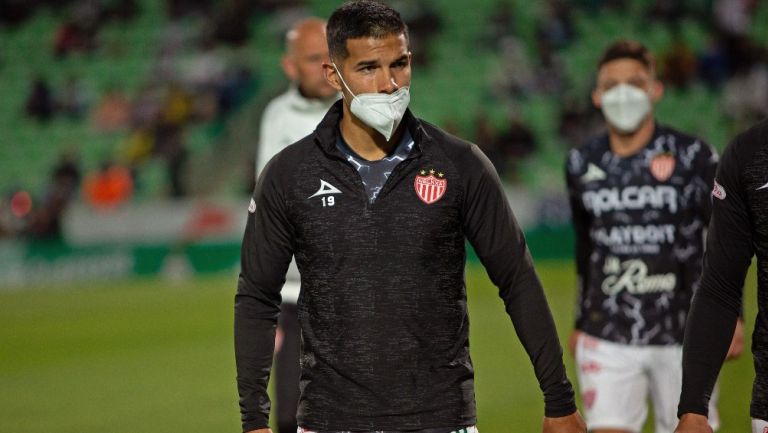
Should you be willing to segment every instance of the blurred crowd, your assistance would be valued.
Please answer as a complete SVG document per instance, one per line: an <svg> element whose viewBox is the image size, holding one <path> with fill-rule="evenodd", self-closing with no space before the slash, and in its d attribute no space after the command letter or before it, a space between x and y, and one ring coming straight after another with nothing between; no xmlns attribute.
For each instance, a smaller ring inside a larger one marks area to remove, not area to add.
<svg viewBox="0 0 768 433"><path fill-rule="evenodd" d="M98 210L110 210L129 200L142 186L142 170L149 160L165 167L168 198L183 198L189 194L188 169L190 154L187 136L190 128L202 125L223 125L227 117L264 90L254 61L232 53L253 40L253 22L267 15L279 36L297 19L312 12L304 0L165 0L163 23L147 56L153 59L139 89L126 89L118 81L106 89L94 89L77 74L68 75L55 86L43 70L29 80L26 102L18 109L33 121L45 123L60 117L88 123L93 129L115 135L115 149L95 168L81 169L78 149L67 150L53 169L45 193L31 195L33 203L28 212L19 187L6 195L0 214L0 232L23 233L38 237L61 236L59 218L71 200L79 198ZM457 119L441 119L445 128L480 144L506 182L518 182L520 163L536 153L543 139L518 110L521 100L542 97L557 98L556 133L568 147L577 146L601 128L600 112L591 105L587 89L575 95L563 55L579 41L578 16L608 12L627 13L638 4L627 0L547 0L538 6L533 40L527 40L518 13L509 1L499 0L475 40L478 53L496 58L498 66L483 84L492 103L506 107L506 118L499 123L482 111L471 115L472 130L469 134L452 125ZM649 0L643 12L649 23L664 23L673 35L668 45L658 53L658 72L667 87L683 92L690 87L702 85L719 95L726 114L735 123L742 126L768 115L768 49L765 42L751 38L757 0L726 0L694 1ZM128 26L141 15L146 2L135 0L0 0L0 24L12 32L45 8L60 19L48 53L37 53L62 62L70 56L100 56L101 30L112 22ZM415 67L429 69L435 58L434 42L446 31L446 10L441 10L436 2L391 1L409 24ZM693 21L707 32L706 46L693 48L683 35L680 23ZM258 65L277 69L279 65Z"/></svg>
<svg viewBox="0 0 768 433"><path fill-rule="evenodd" d="M651 23L662 23L671 31L672 41L658 55L657 73L668 89L684 91L693 85L701 84L720 95L724 112L740 129L768 115L768 46L765 41L754 40L750 35L758 2L753 0L676 1L667 0L649 0L644 11L650 29ZM515 11L508 2L499 2L479 47L494 50L493 54L499 58L501 66L491 80L492 93L513 108L519 99L547 95L560 98L558 134L569 147L578 146L601 129L600 112L593 107L588 94L569 94L568 71L562 57L562 52L577 41L575 16L579 14L594 14L608 11L620 14L629 14L633 3L625 0L615 1L583 0L572 2L561 0L547 0L535 27L534 50L530 50L516 28ZM511 109L508 130L489 131L482 116L477 119L476 140L491 157L501 174L512 172L520 157L535 151L535 138ZM683 36L681 26L688 21L698 22L707 35L707 44L696 51Z"/></svg>

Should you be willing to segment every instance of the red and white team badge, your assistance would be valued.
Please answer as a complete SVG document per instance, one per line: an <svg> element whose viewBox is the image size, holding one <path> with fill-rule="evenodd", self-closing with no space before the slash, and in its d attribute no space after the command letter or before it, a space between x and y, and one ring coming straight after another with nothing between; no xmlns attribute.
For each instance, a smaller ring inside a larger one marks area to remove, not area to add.
<svg viewBox="0 0 768 433"><path fill-rule="evenodd" d="M655 179L661 182L665 182L670 178L674 171L676 163L674 156L670 153L660 153L651 160L650 165L650 170Z"/></svg>
<svg viewBox="0 0 768 433"><path fill-rule="evenodd" d="M422 201L427 204L431 204L441 199L443 196L447 188L447 179L444 179L444 174L433 169L428 171L424 170L420 170L420 175L415 176L414 187L417 194Z"/></svg>
<svg viewBox="0 0 768 433"><path fill-rule="evenodd" d="M719 199L720 200L724 200L726 197L726 191L715 179L712 194L714 197Z"/></svg>

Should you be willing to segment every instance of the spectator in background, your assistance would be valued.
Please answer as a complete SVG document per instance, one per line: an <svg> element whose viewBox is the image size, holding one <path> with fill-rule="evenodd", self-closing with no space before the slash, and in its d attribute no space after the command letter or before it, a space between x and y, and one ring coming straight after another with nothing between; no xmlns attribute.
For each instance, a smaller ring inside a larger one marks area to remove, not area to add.
<svg viewBox="0 0 768 433"><path fill-rule="evenodd" d="M507 182L514 183L518 181L518 165L520 160L530 155L535 149L535 137L530 128L515 114L510 114L503 127L497 128L490 122L488 114L484 112L479 112L475 119L475 141L491 161L502 179Z"/></svg>
<svg viewBox="0 0 768 433"><path fill-rule="evenodd" d="M536 79L532 63L526 51L525 45L521 39L513 35L509 35L502 38L498 41L498 49L499 63L498 68L491 77L491 86L495 94L499 96L503 99L522 97L530 94L535 89Z"/></svg>
<svg viewBox="0 0 768 433"><path fill-rule="evenodd" d="M137 0L115 0L108 5L104 11L104 17L108 19L115 19L124 23L131 20L139 13L140 9L139 5L137 4Z"/></svg>
<svg viewBox="0 0 768 433"><path fill-rule="evenodd" d="M181 198L187 194L187 188L184 176L188 154L184 134L184 127L194 118L193 103L193 97L180 86L173 84L169 84L165 91L164 103L154 126L154 139L153 154L165 161L166 165L170 190L169 193L172 198Z"/></svg>
<svg viewBox="0 0 768 433"><path fill-rule="evenodd" d="M140 167L150 158L159 158L166 164L168 182L168 195L173 198L181 198L188 194L188 183L185 177L188 159L188 152L185 139L185 129L197 116L194 96L183 87L173 83L165 83L158 87L146 86L134 104L131 119L132 129L121 145L121 155L136 177L136 184L140 186Z"/></svg>
<svg viewBox="0 0 768 433"><path fill-rule="evenodd" d="M715 0L713 6L714 22L728 55L728 62L731 74L738 74L743 73L750 68L755 50L755 44L749 36L749 31L752 26L752 15L757 4L757 0Z"/></svg>
<svg viewBox="0 0 768 433"><path fill-rule="evenodd" d="M595 13L606 9L618 12L626 12L629 2L626 0L575 0L574 3L579 7L584 9L590 13Z"/></svg>
<svg viewBox="0 0 768 433"><path fill-rule="evenodd" d="M561 95L565 86L566 65L551 44L544 39L540 38L537 40L538 48L537 52L538 56L538 62L535 66L536 70L535 86L538 93L549 95Z"/></svg>
<svg viewBox="0 0 768 433"><path fill-rule="evenodd" d="M66 81L64 87L59 93L56 103L57 109L60 113L71 119L80 119L85 113L87 109L89 100L89 96L81 80L74 76L69 76Z"/></svg>
<svg viewBox="0 0 768 433"><path fill-rule="evenodd" d="M182 198L187 195L187 183L184 177L188 159L188 152L186 148L182 126L181 125L168 122L161 122L155 130L154 154L165 161L168 179L169 192L170 198Z"/></svg>
<svg viewBox="0 0 768 433"><path fill-rule="evenodd" d="M653 0L648 8L647 14L652 21L663 21L672 26L677 26L681 20L685 18L688 12L685 1L673 0Z"/></svg>
<svg viewBox="0 0 768 433"><path fill-rule="evenodd" d="M40 204L31 211L25 231L30 238L40 240L61 240L63 236L61 224L61 220L69 204L76 194L80 179L80 170L76 154L72 152L66 152L61 155L59 160L52 171L50 182L44 197Z"/></svg>
<svg viewBox="0 0 768 433"><path fill-rule="evenodd" d="M68 197L72 197L78 188L81 178L81 174L77 155L75 151L72 150L62 153L62 154L54 168L52 182L63 189Z"/></svg>
<svg viewBox="0 0 768 433"><path fill-rule="evenodd" d="M558 49L567 46L573 38L574 32L573 17L571 9L567 2L559 0L547 0L545 7L545 12L536 25L536 36L538 40L537 44L539 47L546 46L550 49Z"/></svg>
<svg viewBox="0 0 768 433"><path fill-rule="evenodd" d="M699 75L699 79L705 83L711 90L719 89L728 77L729 70L728 59L728 55L722 43L715 33L711 32L708 36L706 45L701 51L697 53L697 70Z"/></svg>
<svg viewBox="0 0 768 433"><path fill-rule="evenodd" d="M0 23L1 23L10 27L16 26L21 24L29 18L34 12L36 5L29 1L13 0L0 0L0 9L3 13L0 13Z"/></svg>
<svg viewBox="0 0 768 433"><path fill-rule="evenodd" d="M57 31L55 36L53 49L55 58L61 59L74 52L91 53L96 47L97 33L102 22L101 17L102 8L98 2L90 1L81 1L72 6L70 13L70 17L61 24Z"/></svg>
<svg viewBox="0 0 768 433"><path fill-rule="evenodd" d="M723 105L728 116L735 120L740 129L745 129L747 125L755 123L759 120L768 115L768 59L755 55L749 67L728 79L723 89L722 95Z"/></svg>
<svg viewBox="0 0 768 433"><path fill-rule="evenodd" d="M224 3L220 6L212 24L213 30L213 36L217 41L225 43L232 46L241 46L246 43L250 35L250 12L252 8L251 0L232 0Z"/></svg>
<svg viewBox="0 0 768 433"><path fill-rule="evenodd" d="M103 162L98 170L87 175L83 183L82 193L85 200L91 207L97 210L104 211L114 209L126 201L131 197L133 190L133 182L131 174L129 170L121 166L110 161Z"/></svg>
<svg viewBox="0 0 768 433"><path fill-rule="evenodd" d="M218 114L223 117L245 102L258 85L251 70L247 66L241 65L235 67L227 72L222 83L220 83L217 101Z"/></svg>
<svg viewBox="0 0 768 433"><path fill-rule="evenodd" d="M713 3L713 8L715 24L724 34L732 36L746 36L751 26L752 19L751 15L754 9L757 4L757 0L715 0Z"/></svg>
<svg viewBox="0 0 768 433"><path fill-rule="evenodd" d="M53 116L55 107L52 92L46 80L39 76L33 80L29 95L27 97L25 107L26 114L30 117L39 121L47 121Z"/></svg>
<svg viewBox="0 0 768 433"><path fill-rule="evenodd" d="M131 102L123 92L116 87L110 87L102 96L92 113L92 121L97 130L108 132L118 131L128 127L131 115Z"/></svg>
<svg viewBox="0 0 768 433"><path fill-rule="evenodd" d="M181 18L196 13L209 14L212 8L213 0L165 0L167 15L172 19Z"/></svg>
<svg viewBox="0 0 768 433"><path fill-rule="evenodd" d="M499 144L498 134L491 122L488 113L482 110L477 113L474 122L474 141L492 163L494 167L503 179L505 175L506 162L503 158ZM454 121L450 121L445 129L451 133L455 133L451 130L458 132L458 128L454 128L451 124Z"/></svg>
<svg viewBox="0 0 768 433"><path fill-rule="evenodd" d="M514 9L510 3L505 1L499 1L495 5L491 14L487 19L485 29L479 34L478 49L484 49L495 46L500 39L504 37L516 34Z"/></svg>
<svg viewBox="0 0 768 433"><path fill-rule="evenodd" d="M533 133L529 127L518 116L512 115L499 135L499 147L505 160L515 165L519 160L528 156L535 151L536 141Z"/></svg>
<svg viewBox="0 0 768 433"><path fill-rule="evenodd" d="M660 61L660 76L666 85L683 90L687 88L697 74L697 65L696 58L692 49L686 42L677 28L673 27L673 37L670 44L662 55Z"/></svg>
<svg viewBox="0 0 768 433"><path fill-rule="evenodd" d="M330 107L338 98L338 92L327 82L323 73L322 64L329 61L325 30L326 21L316 18L307 18L295 23L286 36L286 51L282 60L282 69L291 82L290 88L267 105L262 118L256 164L258 175L272 157L288 145L311 133L320 122ZM275 347L276 414L279 433L293 433L297 431L296 416L299 394L299 368L300 334L296 304L299 294L300 278L296 264L292 261L282 292L283 299Z"/></svg>

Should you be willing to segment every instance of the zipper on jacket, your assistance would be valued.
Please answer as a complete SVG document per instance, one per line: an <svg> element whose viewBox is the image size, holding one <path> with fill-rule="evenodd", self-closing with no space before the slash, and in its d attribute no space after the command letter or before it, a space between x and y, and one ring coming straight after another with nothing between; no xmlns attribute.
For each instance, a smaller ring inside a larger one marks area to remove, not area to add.
<svg viewBox="0 0 768 433"><path fill-rule="evenodd" d="M412 151L406 158L395 167L383 185L377 198L381 197L387 193L392 189L392 185L400 180L398 177L405 168L411 164L411 160L415 159L420 156L421 156L421 152Z"/></svg>
<svg viewBox="0 0 768 433"><path fill-rule="evenodd" d="M363 216L367 218L371 214L373 205L384 193L388 193L391 188L389 186L404 168L404 166L409 165L411 160L423 155L421 151L417 149L412 150L406 158L394 168L382 186L377 199L371 202L369 198L361 175L339 150L334 147L334 149L327 153L331 156L342 161L346 166L356 174L364 202Z"/></svg>

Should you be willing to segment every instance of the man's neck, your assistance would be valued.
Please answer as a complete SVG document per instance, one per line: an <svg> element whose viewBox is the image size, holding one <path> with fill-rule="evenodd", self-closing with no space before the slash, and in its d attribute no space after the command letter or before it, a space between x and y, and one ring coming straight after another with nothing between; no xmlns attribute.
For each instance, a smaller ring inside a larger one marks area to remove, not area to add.
<svg viewBox="0 0 768 433"><path fill-rule="evenodd" d="M309 102L323 102L331 99L336 97L323 98L316 95L309 94L303 90L301 86L296 83L294 86L300 97Z"/></svg>
<svg viewBox="0 0 768 433"><path fill-rule="evenodd" d="M403 131L404 125L401 123L388 142L383 135L374 129L366 125L361 121L352 115L345 103L343 116L340 123L340 129L342 137L351 150L364 159L370 161L374 161L379 160L390 154L400 141Z"/></svg>
<svg viewBox="0 0 768 433"><path fill-rule="evenodd" d="M616 155L620 157L627 157L635 154L645 147L652 137L655 130L655 123L652 115L634 132L630 134L624 134L609 126L609 140L611 151Z"/></svg>

